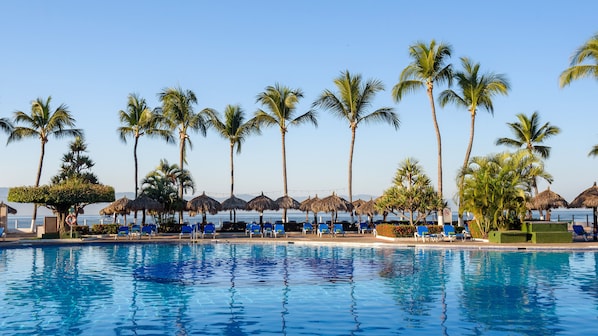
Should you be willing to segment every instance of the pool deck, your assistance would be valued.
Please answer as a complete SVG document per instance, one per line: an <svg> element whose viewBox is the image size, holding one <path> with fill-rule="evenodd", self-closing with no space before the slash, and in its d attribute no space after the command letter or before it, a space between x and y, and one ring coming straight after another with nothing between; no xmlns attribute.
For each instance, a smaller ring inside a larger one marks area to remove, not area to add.
<svg viewBox="0 0 598 336"><path fill-rule="evenodd" d="M468 249L522 250L576 250L585 251L589 250L598 251L598 241L585 241L581 238L576 238L570 243L550 243L540 244L526 243L498 244L476 239L463 241L457 240L451 242L442 240L422 242L413 238L392 238L349 232L342 236L334 237L330 235L322 237L312 234L305 235L300 232L290 232L287 237L272 238L268 237L248 237L242 231L233 233L217 233L216 238L209 238L193 240L187 237L180 239L178 234L159 234L148 239L148 236L127 238L122 236L115 240L115 235L94 236L72 239L38 239L35 234L20 233L16 234L8 234L4 241L0 240L0 247L19 247L64 244L111 243L250 243L316 244L321 245L369 245L383 247L401 247L436 248L445 249L449 248Z"/></svg>

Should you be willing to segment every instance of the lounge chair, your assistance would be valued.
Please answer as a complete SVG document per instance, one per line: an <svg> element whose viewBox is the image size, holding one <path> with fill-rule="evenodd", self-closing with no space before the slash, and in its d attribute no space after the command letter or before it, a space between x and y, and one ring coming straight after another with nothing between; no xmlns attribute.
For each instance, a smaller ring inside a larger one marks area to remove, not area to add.
<svg viewBox="0 0 598 336"><path fill-rule="evenodd" d="M451 225L447 224L443 226L443 234L442 232L443 239L448 238L450 242L451 242L456 239L461 238L459 239L464 240L464 234L460 234L456 233L454 227Z"/></svg>
<svg viewBox="0 0 598 336"><path fill-rule="evenodd" d="M0 239L1 237L3 241L5 241L6 235L5 229L4 227L0 227Z"/></svg>
<svg viewBox="0 0 598 336"><path fill-rule="evenodd" d="M345 234L344 228L342 223L335 223L333 227L333 233L334 237L340 235L344 236Z"/></svg>
<svg viewBox="0 0 598 336"><path fill-rule="evenodd" d="M264 237L263 233L261 229L261 226L258 224L253 223L251 226L249 233L250 238L251 238L255 235L259 235L262 237Z"/></svg>
<svg viewBox="0 0 598 336"><path fill-rule="evenodd" d="M470 233L469 227L467 223L465 223L464 226L464 230L462 231L463 237L464 235L464 240L469 238L470 239L472 238L471 231Z"/></svg>
<svg viewBox="0 0 598 336"><path fill-rule="evenodd" d="M119 237L125 237L130 238L130 231L129 226L120 226L117 231L115 238L116 241Z"/></svg>
<svg viewBox="0 0 598 336"><path fill-rule="evenodd" d="M266 237L268 236L273 237L273 227L272 223L267 222L264 224L263 231L263 236Z"/></svg>
<svg viewBox="0 0 598 336"><path fill-rule="evenodd" d="M190 239L193 239L194 231L194 230L193 226L189 225L184 225L181 227L181 231L179 235L179 239L181 239L183 236L188 235Z"/></svg>
<svg viewBox="0 0 598 336"><path fill-rule="evenodd" d="M212 223L207 223L204 227L202 232L201 235L202 240L205 236L206 235L212 235L212 238L215 238L216 232L216 228L214 224Z"/></svg>
<svg viewBox="0 0 598 336"><path fill-rule="evenodd" d="M139 225L132 225L130 231L130 236L131 238L135 237L140 238L141 236L141 226Z"/></svg>
<svg viewBox="0 0 598 336"><path fill-rule="evenodd" d="M422 239L422 242L425 242L426 238L431 241L431 239L436 237L436 235L432 235L430 234L428 229L426 226L420 225L421 226L417 226L417 229L415 233L414 231L414 237L416 241L420 238Z"/></svg>
<svg viewBox="0 0 598 336"><path fill-rule="evenodd" d="M329 228L328 224L320 223L318 226L317 233L319 237L322 237L324 233L325 234L329 234L331 233Z"/></svg>
<svg viewBox="0 0 598 336"><path fill-rule="evenodd" d="M152 224L150 224L141 227L141 236L148 236L148 239L151 239L151 237L156 235L157 229L156 225Z"/></svg>
<svg viewBox="0 0 598 336"><path fill-rule="evenodd" d="M257 224L254 222L252 223L246 223L245 226L245 234L247 237L250 233L252 225Z"/></svg>
<svg viewBox="0 0 598 336"><path fill-rule="evenodd" d="M311 223L307 222L305 222L304 224L303 222L302 234L312 233L314 232L314 229Z"/></svg>
<svg viewBox="0 0 598 336"><path fill-rule="evenodd" d="M280 223L276 223L274 229L274 238L277 238L279 234L280 235L284 235L286 237L288 237L287 233L286 235L284 224Z"/></svg>
<svg viewBox="0 0 598 336"><path fill-rule="evenodd" d="M367 222L363 222L359 224L359 232L362 234L364 234L369 233L374 231L370 228L368 223Z"/></svg>
<svg viewBox="0 0 598 336"><path fill-rule="evenodd" d="M586 232L582 225L572 225L574 235L577 236L582 236L586 242L587 240L588 242L588 236L590 236L590 234Z"/></svg>

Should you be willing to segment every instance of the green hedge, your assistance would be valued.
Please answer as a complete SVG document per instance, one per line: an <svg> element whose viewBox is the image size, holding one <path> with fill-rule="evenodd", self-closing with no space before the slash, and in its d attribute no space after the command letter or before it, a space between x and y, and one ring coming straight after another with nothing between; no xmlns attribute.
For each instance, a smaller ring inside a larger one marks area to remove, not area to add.
<svg viewBox="0 0 598 336"><path fill-rule="evenodd" d="M416 226L405 224L398 224L400 225L385 223L376 225L376 229L377 235L388 237L399 238L409 238L414 237L414 234L417 230ZM439 234L443 232L443 227L436 225L427 225L428 231L431 234Z"/></svg>
<svg viewBox="0 0 598 336"><path fill-rule="evenodd" d="M520 231L490 231L488 237L489 241L493 243L526 243L528 240L528 233Z"/></svg>

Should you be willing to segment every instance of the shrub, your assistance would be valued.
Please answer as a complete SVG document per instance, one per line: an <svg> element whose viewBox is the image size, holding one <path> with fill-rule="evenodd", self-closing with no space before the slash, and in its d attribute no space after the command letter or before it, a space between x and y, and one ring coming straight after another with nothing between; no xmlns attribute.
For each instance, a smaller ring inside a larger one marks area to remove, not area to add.
<svg viewBox="0 0 598 336"><path fill-rule="evenodd" d="M119 224L94 224L91 228L91 233L94 234L116 234L118 230Z"/></svg>

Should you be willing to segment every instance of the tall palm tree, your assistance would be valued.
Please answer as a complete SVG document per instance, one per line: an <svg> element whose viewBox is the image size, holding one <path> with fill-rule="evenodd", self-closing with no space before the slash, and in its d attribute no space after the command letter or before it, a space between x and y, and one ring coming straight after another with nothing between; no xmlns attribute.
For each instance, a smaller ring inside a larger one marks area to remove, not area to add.
<svg viewBox="0 0 598 336"><path fill-rule="evenodd" d="M237 155L241 153L241 147L247 136L248 136L254 133L260 133L259 129L256 124L254 119L245 122L245 114L242 108L238 105L226 105L224 112L224 118L222 121L214 110L207 113L211 124L221 137L229 140L230 148L230 171L231 175L230 197L234 196L234 158L233 154L236 146Z"/></svg>
<svg viewBox="0 0 598 336"><path fill-rule="evenodd" d="M571 58L570 67L563 71L560 76L559 81L560 87L564 87L572 83L572 81L588 77L592 77L598 79L598 34L596 34L588 40L588 41L578 48ZM590 64L584 62L589 61Z"/></svg>
<svg viewBox="0 0 598 336"><path fill-rule="evenodd" d="M8 143L20 140L24 138L39 138L41 143L41 150L35 183L35 187L39 186L43 165L46 144L51 136L58 138L83 136L83 131L79 129L71 128L75 126L75 120L65 104L62 104L52 112L50 105L51 101L51 95L44 101L41 97L32 102L30 114L20 111L16 111L14 121L15 126L9 136ZM35 222L37 214L37 205L34 208L31 225L31 231L35 233Z"/></svg>
<svg viewBox="0 0 598 336"><path fill-rule="evenodd" d="M288 197L286 159L286 135L289 126L310 123L317 127L316 111L310 110L303 114L295 117L297 104L303 96L303 92L299 89L291 89L277 83L273 86L268 86L263 93L258 94L256 101L264 106L268 111L260 109L256 111L254 119L257 125L272 126L277 125L280 129L282 141L282 159L283 181L283 195ZM283 209L283 220L286 221L286 209Z"/></svg>
<svg viewBox="0 0 598 336"><path fill-rule="evenodd" d="M135 197L137 197L139 191L138 184L139 180L138 175L138 162L137 151L139 139L144 135L151 137L162 137L167 143L174 141L171 131L165 125L162 115L156 113L148 107L145 99L136 94L129 94L126 110L119 110L119 118L122 125L117 130L122 141L126 144L127 137L131 136L134 140L133 153L134 163Z"/></svg>
<svg viewBox="0 0 598 336"><path fill-rule="evenodd" d="M475 120L478 108L483 108L493 115L494 109L492 98L498 94L507 95L510 88L510 84L504 75L491 73L481 74L479 72L480 64L471 62L468 58L462 56L461 61L463 70L455 72L454 77L460 90L459 94L451 89L444 90L440 95L439 100L441 107L451 103L464 108L468 110L470 114L470 135L468 144L462 169L466 169L468 165L473 145L475 128ZM461 201L461 192L459 192L459 225L462 220ZM463 178L459 179L459 188L461 189Z"/></svg>
<svg viewBox="0 0 598 336"><path fill-rule="evenodd" d="M351 132L351 139L349 156L348 175L348 182L349 202L352 202L352 167L356 134L356 130L361 123L376 122L384 122L393 126L395 130L399 128L400 124L398 116L391 107L382 107L368 114L367 110L371 105L376 93L385 90L382 82L378 80L373 80L362 81L361 75L351 75L349 71L344 71L333 81L339 93L335 93L326 89L314 103L314 107L320 107L330 111L335 116L348 121Z"/></svg>
<svg viewBox="0 0 598 336"><path fill-rule="evenodd" d="M10 133L12 130L13 126L9 119L7 118L0 118L0 130L2 130L10 134Z"/></svg>
<svg viewBox="0 0 598 336"><path fill-rule="evenodd" d="M445 64L452 52L452 46L443 43L437 44L435 40L432 40L429 45L424 42L419 42L409 47L409 54L412 59L411 63L403 69L400 75L399 82L393 87L392 94L394 100L398 103L406 93L412 92L425 87L428 96L432 114L432 118L437 140L438 176L438 195L443 200L442 152L442 145L441 136L436 114L433 91L435 83L440 84L446 82L451 86L452 80L452 68L451 64ZM438 219L439 223L443 223L443 209L438 209Z"/></svg>
<svg viewBox="0 0 598 336"><path fill-rule="evenodd" d="M179 168L184 171L184 164L186 161L186 151L187 145L192 149L192 144L188 132L191 131L198 131L205 137L209 124L205 115L208 109L204 109L198 113L194 112L194 107L197 103L197 98L194 92L190 90L185 91L180 88L166 88L157 95L162 103L161 111L168 121L172 130L177 129L179 134ZM183 199L184 188L179 184L178 194L179 198ZM179 223L183 222L182 210L179 214Z"/></svg>
<svg viewBox="0 0 598 336"><path fill-rule="evenodd" d="M523 148L533 155L538 155L541 159L546 159L549 157L551 147L541 145L545 140L560 133L560 128L547 122L540 126L540 117L538 112L533 112L531 116L529 117L522 113L516 115L519 121L507 124L514 136L513 138L500 138L496 140L496 145L505 145L516 148ZM533 181L534 194L538 195L537 183Z"/></svg>

